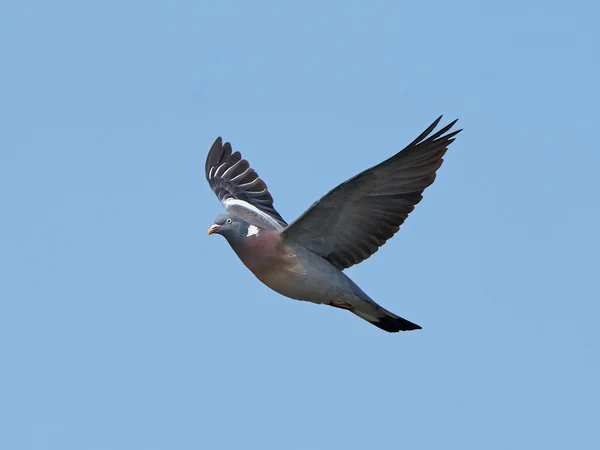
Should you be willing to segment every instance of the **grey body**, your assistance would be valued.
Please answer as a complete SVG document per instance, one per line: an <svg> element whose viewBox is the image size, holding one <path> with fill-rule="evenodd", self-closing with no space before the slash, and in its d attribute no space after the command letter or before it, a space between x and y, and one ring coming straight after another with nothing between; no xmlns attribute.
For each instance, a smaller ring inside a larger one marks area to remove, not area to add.
<svg viewBox="0 0 600 450"><path fill-rule="evenodd" d="M279 294L293 299L332 306L347 310L387 331L394 330L398 325L408 329L416 329L420 327L386 310L375 302L346 275L325 259L308 250L301 245L285 242L280 231L253 227L252 233L249 232L251 225L236 216L222 215L214 221L220 227L216 233L223 235L242 262L261 282ZM386 322L393 320L392 325Z"/></svg>
<svg viewBox="0 0 600 450"><path fill-rule="evenodd" d="M205 174L209 185L230 214L218 216L209 232L223 235L245 265L263 283L280 294L293 299L328 305L347 310L388 332L413 330L422 328L386 310L376 303L349 278L342 271L367 259L392 237L422 198L422 193L435 179L437 170L442 164L442 158L458 131L449 132L456 120L435 133L440 117L408 146L387 160L349 179L329 192L289 225L273 207L273 199L264 182L238 152L233 152L230 144L218 138L210 149L205 165Z"/></svg>
<svg viewBox="0 0 600 450"><path fill-rule="evenodd" d="M263 283L280 294L293 299L328 304L334 299L351 298L354 289L360 290L345 274L337 269L326 260L307 250L303 246L293 244L287 245L282 242L280 236L267 236L278 232L266 230L260 230L258 234L248 237L248 245L235 252L250 271ZM276 271L272 267L279 267Z"/></svg>

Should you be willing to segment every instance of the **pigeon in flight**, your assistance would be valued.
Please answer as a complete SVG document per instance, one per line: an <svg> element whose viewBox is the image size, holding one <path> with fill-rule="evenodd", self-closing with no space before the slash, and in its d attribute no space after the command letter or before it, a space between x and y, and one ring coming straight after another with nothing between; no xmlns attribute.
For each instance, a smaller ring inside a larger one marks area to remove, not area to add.
<svg viewBox="0 0 600 450"><path fill-rule="evenodd" d="M222 235L248 269L262 282L274 291L289 298L323 304L346 310L388 332L415 330L421 327L388 311L374 301L344 274L343 270L364 261L397 232L408 215L421 200L424 189L433 183L447 148L461 130L450 132L456 120L433 134L441 116L408 146L387 160L349 179L329 192L289 225L274 208L273 199L264 182L239 152L233 152L230 143L223 144L221 137L217 138L207 155L205 173L208 183L229 214L218 215L207 233Z"/></svg>

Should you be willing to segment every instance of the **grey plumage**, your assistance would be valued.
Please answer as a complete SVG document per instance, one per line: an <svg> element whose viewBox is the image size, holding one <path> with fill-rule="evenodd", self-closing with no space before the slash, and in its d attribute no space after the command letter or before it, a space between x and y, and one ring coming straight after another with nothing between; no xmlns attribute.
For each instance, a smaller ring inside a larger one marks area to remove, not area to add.
<svg viewBox="0 0 600 450"><path fill-rule="evenodd" d="M382 245L397 232L408 215L421 200L423 190L433 183L437 170L443 162L442 157L455 136L460 130L444 135L457 121L451 123L430 137L425 139L435 128L440 121L441 116L423 133L403 150L384 162L365 171L341 184L319 200L283 231L284 237L299 244L326 259L339 269L345 269L370 257Z"/></svg>
<svg viewBox="0 0 600 450"><path fill-rule="evenodd" d="M249 217L256 216L259 225L280 229L287 224L273 206L273 199L265 183L251 167L247 161L241 157L239 152L232 153L231 143L222 144L222 140L219 136L212 146L207 156L205 167L206 178L213 191L228 210L232 208L241 216L245 215ZM258 209L263 215L255 213L252 207ZM241 202L247 203L250 207L239 203Z"/></svg>
<svg viewBox="0 0 600 450"><path fill-rule="evenodd" d="M447 148L461 130L448 133L456 121L431 134L440 121L440 117L412 143L392 157L344 182L316 202L289 226L273 206L273 199L265 184L238 152L232 153L231 145L218 138L210 149L205 166L205 174L211 187L230 214L218 216L209 232L223 235L241 260L259 280L280 294L294 299L326 304L347 310L389 332L417 329L421 327L384 309L364 293L342 270L367 259L395 234L408 215L421 200L424 189L432 184Z"/></svg>

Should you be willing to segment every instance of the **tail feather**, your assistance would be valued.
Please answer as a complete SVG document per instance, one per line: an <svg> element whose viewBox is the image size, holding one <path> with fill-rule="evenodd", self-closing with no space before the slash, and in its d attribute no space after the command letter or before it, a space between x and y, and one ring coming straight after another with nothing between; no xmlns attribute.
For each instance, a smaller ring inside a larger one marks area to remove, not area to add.
<svg viewBox="0 0 600 450"><path fill-rule="evenodd" d="M422 327L396 315L382 307L372 299L351 280L347 278L350 283L353 296L351 298L345 297L339 301L330 302L329 305L349 310L354 314L383 330L392 333L403 331L408 331L421 329Z"/></svg>
<svg viewBox="0 0 600 450"><path fill-rule="evenodd" d="M404 331L408 331L421 329L422 327L407 320L403 318L399 317L391 317L387 316L382 318L375 322L371 321L369 322L381 329L391 333L395 332Z"/></svg>
<svg viewBox="0 0 600 450"><path fill-rule="evenodd" d="M376 304L367 303L369 306L369 311L366 311L361 308L354 307L351 312L381 329L391 333L395 332L416 330L421 329L421 326L413 323L390 312Z"/></svg>

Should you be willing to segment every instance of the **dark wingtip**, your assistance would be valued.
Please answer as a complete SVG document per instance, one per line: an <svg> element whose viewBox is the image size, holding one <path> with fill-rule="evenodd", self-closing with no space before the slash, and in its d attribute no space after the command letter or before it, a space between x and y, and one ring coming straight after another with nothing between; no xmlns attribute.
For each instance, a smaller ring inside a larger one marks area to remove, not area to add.
<svg viewBox="0 0 600 450"><path fill-rule="evenodd" d="M218 162L221 153L222 147L222 139L219 135L216 139L210 148L206 158L205 165L205 174L208 180L208 176L210 168L211 167Z"/></svg>
<svg viewBox="0 0 600 450"><path fill-rule="evenodd" d="M446 128L449 130L459 121L459 118L456 118L456 119L448 124ZM461 129L454 131L453 130L453 135L455 135L463 131L462 127Z"/></svg>
<svg viewBox="0 0 600 450"><path fill-rule="evenodd" d="M422 141L430 135L435 129L436 128L443 117L443 115L440 115L431 125L412 142L406 147L411 147L416 145Z"/></svg>

